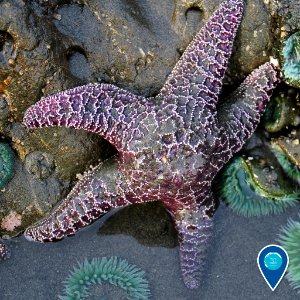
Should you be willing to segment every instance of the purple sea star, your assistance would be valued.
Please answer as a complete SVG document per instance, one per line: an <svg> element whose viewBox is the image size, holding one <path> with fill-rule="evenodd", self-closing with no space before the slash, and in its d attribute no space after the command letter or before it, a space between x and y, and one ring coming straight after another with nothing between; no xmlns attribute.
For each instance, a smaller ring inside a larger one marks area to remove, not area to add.
<svg viewBox="0 0 300 300"><path fill-rule="evenodd" d="M149 201L162 201L173 217L179 235L181 264L184 281L187 287L192 288L198 287L208 241L212 233L212 216L216 207L211 188L211 183L216 174L234 153L238 151L254 131L271 93L278 81L278 72L270 63L266 63L251 73L237 91L230 96L228 100L217 109L218 96L221 90L223 78L231 52L234 38L242 16L243 0L229 0L224 2L195 37L178 62L157 97L147 99L133 94L109 84L90 84L72 89L44 98L28 109L24 118L24 124L29 128L48 126L64 126L84 129L98 134L106 139L118 149L119 155L102 163L87 173L76 185L65 200L48 216L25 231L25 235L28 239L42 242L62 239L66 235L74 234L79 228L86 226L112 208Z"/></svg>

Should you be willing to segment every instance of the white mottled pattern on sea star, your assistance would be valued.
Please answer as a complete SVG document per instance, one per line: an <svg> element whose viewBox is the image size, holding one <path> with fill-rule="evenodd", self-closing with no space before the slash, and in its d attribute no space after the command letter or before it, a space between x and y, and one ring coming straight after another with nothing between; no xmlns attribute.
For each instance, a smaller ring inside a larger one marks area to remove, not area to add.
<svg viewBox="0 0 300 300"><path fill-rule="evenodd" d="M212 230L212 216L216 206L211 190L211 183L216 174L234 153L238 151L254 131L269 99L271 93L278 81L277 70L269 63L264 64L249 75L239 89L219 109L217 103L224 75L232 49L232 44L242 16L243 0L229 0L224 2L195 37L178 62L158 95L152 98L143 98L109 84L91 84L58 93L41 100L27 110L23 123L29 128L48 126L62 126L80 128L99 134L113 144L119 152L118 156L104 162L85 174L62 203L48 216L25 231L25 235L28 239L43 242L61 239L66 235L74 234L78 229L89 224L112 208L149 201L162 201L173 217L179 234L181 265L184 281L188 288L198 288L205 258L205 253Z"/></svg>
<svg viewBox="0 0 300 300"><path fill-rule="evenodd" d="M0 240L0 260L4 260L8 258L9 258L10 254L10 253L7 246L2 242Z"/></svg>

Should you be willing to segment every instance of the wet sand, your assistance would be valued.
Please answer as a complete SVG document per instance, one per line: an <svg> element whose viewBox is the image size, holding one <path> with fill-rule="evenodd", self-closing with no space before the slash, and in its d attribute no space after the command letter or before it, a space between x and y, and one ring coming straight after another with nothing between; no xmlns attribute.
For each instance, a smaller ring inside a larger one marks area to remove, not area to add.
<svg viewBox="0 0 300 300"><path fill-rule="evenodd" d="M87 258L107 256L118 256L127 260L145 271L149 282L152 295L151 299L160 300L166 299L175 300L240 299L271 300L282 299L299 299L299 295L290 286L285 277L275 291L271 291L260 274L256 264L256 257L261 248L270 243L276 243L277 235L281 226L286 224L288 218L298 219L298 207L292 208L280 215L256 218L246 218L238 216L222 204L215 213L215 232L207 260L205 275L200 288L196 290L189 290L185 288L181 278L179 260L178 247L169 248L140 245L134 237L119 234L115 235L105 235L97 234L99 228L109 216L108 215L78 233L73 237L66 238L61 242L42 244L27 241L22 237L6 241L12 252L10 259L0 263L0 300L52 300L63 294L63 283L73 266ZM119 300L126 299L126 294L120 289L107 285L102 285L91 291L96 294L88 299L99 299L99 296L109 299Z"/></svg>

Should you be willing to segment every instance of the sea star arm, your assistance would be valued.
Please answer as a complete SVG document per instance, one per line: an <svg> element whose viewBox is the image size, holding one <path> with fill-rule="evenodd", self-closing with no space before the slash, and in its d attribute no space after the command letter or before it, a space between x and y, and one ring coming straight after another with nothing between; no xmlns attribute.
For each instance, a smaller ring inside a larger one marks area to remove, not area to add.
<svg viewBox="0 0 300 300"><path fill-rule="evenodd" d="M183 209L177 212L174 218L179 237L180 249L180 257L182 274L185 285L189 288L197 288L200 284L201 276L204 268L207 250L210 244L210 240L213 232L213 220L207 210L208 206L199 206L201 207L190 209ZM208 190L205 198L209 200L212 206L214 206L213 196L211 190Z"/></svg>
<svg viewBox="0 0 300 300"><path fill-rule="evenodd" d="M205 25L194 38L185 51L171 73L161 91L160 96L168 103L177 104L178 107L188 105L188 98L196 98L197 102L202 108L207 107L211 112L214 111L222 85L222 81L231 53L233 42L242 16L243 4L243 0L230 0L222 3L219 8Z"/></svg>
<svg viewBox="0 0 300 300"><path fill-rule="evenodd" d="M128 200L126 196L127 187L125 179L118 169L118 162L117 158L112 158L104 162L86 173L83 177L75 186L64 201L56 207L53 210L48 216L32 226L26 229L24 235L29 240L43 242L59 240L65 236L73 234L79 229L88 225L111 209L124 206L135 202L139 202L139 199L133 200Z"/></svg>
<svg viewBox="0 0 300 300"><path fill-rule="evenodd" d="M84 129L96 133L109 141L119 149L123 146L123 141L128 133L128 130L139 115L145 111L147 106L145 98L134 95L129 92L109 84L89 84L84 86L78 87L55 94L42 99L28 109L25 114L23 122L28 128L34 128L54 126L58 126L73 127L79 129Z"/></svg>
<svg viewBox="0 0 300 300"><path fill-rule="evenodd" d="M278 70L270 63L265 63L265 64L254 70L244 81L241 85L219 108L220 116L220 125L224 126L225 130L224 134L228 140L229 147L232 154L240 150L246 140L252 135L258 124L262 113L263 113L273 91L280 79L279 78Z"/></svg>

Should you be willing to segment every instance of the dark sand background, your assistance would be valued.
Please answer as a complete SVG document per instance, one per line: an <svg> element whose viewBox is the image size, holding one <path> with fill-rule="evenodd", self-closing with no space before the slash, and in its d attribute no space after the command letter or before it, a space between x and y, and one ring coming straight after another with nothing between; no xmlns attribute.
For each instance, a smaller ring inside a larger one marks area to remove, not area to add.
<svg viewBox="0 0 300 300"><path fill-rule="evenodd" d="M63 282L77 261L82 261L87 258L106 256L119 256L145 270L150 284L152 299L158 300L165 299L169 300L200 299L206 300L211 299L274 299L300 299L299 295L289 285L285 277L273 293L260 274L256 264L256 257L261 248L270 243L276 243L277 235L281 226L286 224L288 217L298 218L298 207L292 208L280 215L256 218L246 218L238 216L222 204L215 215L215 235L208 255L205 275L201 287L195 291L186 289L181 279L178 248L149 247L139 244L134 237L123 235L101 235L97 234L99 226L110 216L108 215L87 228L82 230L73 237L67 238L61 242L42 244L27 241L22 237L5 242L10 246L12 254L10 259L0 263L0 300L53 300L63 293ZM100 295L106 299L112 299L117 300L126 299L125 293L120 289L106 284L93 289L94 296L88 299L99 299Z"/></svg>

